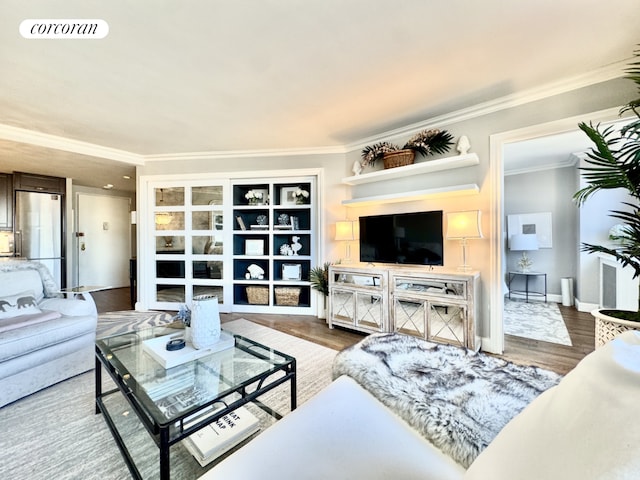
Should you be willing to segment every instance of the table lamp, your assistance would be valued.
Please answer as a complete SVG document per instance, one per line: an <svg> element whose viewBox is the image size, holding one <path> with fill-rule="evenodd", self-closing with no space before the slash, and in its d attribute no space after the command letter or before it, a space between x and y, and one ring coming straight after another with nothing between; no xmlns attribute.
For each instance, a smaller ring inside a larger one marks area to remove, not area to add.
<svg viewBox="0 0 640 480"><path fill-rule="evenodd" d="M469 271L472 267L467 264L466 252L467 242L468 239L476 239L483 238L481 227L481 212L477 210L453 212L447 213L447 231L446 236L447 240L459 239L461 243L463 252L463 265L459 266L457 270L465 271Z"/></svg>
<svg viewBox="0 0 640 480"><path fill-rule="evenodd" d="M350 244L349 242L355 240L355 229L353 221L345 220L347 221L340 221L336 222L335 235L335 241L346 241L345 253L346 255L344 260L348 263L350 262Z"/></svg>
<svg viewBox="0 0 640 480"><path fill-rule="evenodd" d="M515 234L510 236L510 243L509 247L511 251L522 251L522 255L518 262L518 265L522 273L529 272L532 266L533 262L527 255L527 251L538 250L538 242L536 234Z"/></svg>

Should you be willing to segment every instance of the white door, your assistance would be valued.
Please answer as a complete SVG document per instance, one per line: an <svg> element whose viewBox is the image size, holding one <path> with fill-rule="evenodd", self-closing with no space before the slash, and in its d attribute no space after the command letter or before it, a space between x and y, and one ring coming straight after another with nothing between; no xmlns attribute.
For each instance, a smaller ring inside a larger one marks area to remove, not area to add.
<svg viewBox="0 0 640 480"><path fill-rule="evenodd" d="M123 197L95 195L79 193L77 199L78 235L77 239L78 255L78 284L86 286L106 286L116 288L129 286L129 262L131 254L130 237L130 198Z"/></svg>

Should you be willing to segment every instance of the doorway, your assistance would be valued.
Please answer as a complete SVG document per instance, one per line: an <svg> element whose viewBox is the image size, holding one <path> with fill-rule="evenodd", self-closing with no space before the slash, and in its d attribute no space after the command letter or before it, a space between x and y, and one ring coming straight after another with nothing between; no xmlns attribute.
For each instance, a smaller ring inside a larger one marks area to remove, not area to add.
<svg viewBox="0 0 640 480"><path fill-rule="evenodd" d="M504 154L506 145L538 138L548 137L576 130L579 123L583 121L596 123L610 121L618 119L618 108L613 108L602 111L529 127L490 136L490 169L489 176L492 207L490 217L493 241L490 248L491 264L490 281L490 320L491 342L487 346L487 350L496 353L504 352L503 304L506 287L504 272L507 267L506 256L506 227L504 197L504 173L505 163Z"/></svg>
<svg viewBox="0 0 640 480"><path fill-rule="evenodd" d="M131 244L130 240L131 228L129 220L130 198L124 197L77 193L77 238L77 277L78 285L91 286L107 286L113 288L119 288L129 286L129 260L131 256Z"/></svg>

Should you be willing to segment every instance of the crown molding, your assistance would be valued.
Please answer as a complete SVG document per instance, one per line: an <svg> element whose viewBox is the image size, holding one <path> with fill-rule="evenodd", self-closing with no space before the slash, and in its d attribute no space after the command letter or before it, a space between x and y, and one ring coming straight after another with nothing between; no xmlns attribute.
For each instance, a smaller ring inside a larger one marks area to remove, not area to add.
<svg viewBox="0 0 640 480"><path fill-rule="evenodd" d="M347 152L344 146L332 146L328 147L320 147L281 149L247 150L211 151L184 153L148 155L143 156L145 162L174 161L203 160L241 158L297 156L298 155L303 156L333 154L343 154Z"/></svg>
<svg viewBox="0 0 640 480"><path fill-rule="evenodd" d="M0 139L8 140L26 144L75 153L94 157L107 159L135 165L144 165L144 158L140 155L125 151L99 145L26 129L0 124Z"/></svg>
<svg viewBox="0 0 640 480"><path fill-rule="evenodd" d="M545 164L530 166L523 168L508 170L505 169L504 174L505 177L509 176L532 173L536 172L577 166L578 158L575 153L570 155L564 160L556 163L544 165Z"/></svg>
<svg viewBox="0 0 640 480"><path fill-rule="evenodd" d="M286 149L240 150L178 153L168 154L143 155L45 133L0 124L0 139L2 139L100 158L108 159L135 165L143 165L147 162L196 160L307 155L344 154L364 148L366 145L387 139L402 136L409 136L422 130L465 121L535 101L624 76L629 58L593 71L518 93L513 94L491 101L431 118L427 120L377 134L348 144L335 146Z"/></svg>

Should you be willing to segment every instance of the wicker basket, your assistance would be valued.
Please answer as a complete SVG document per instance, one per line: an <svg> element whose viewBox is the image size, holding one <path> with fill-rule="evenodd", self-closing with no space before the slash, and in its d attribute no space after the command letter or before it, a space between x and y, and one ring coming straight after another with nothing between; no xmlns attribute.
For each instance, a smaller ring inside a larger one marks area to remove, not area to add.
<svg viewBox="0 0 640 480"><path fill-rule="evenodd" d="M415 155L415 151L408 149L387 153L383 155L384 167L386 169L409 165L414 163Z"/></svg>
<svg viewBox="0 0 640 480"><path fill-rule="evenodd" d="M276 305L287 306L297 306L299 303L299 298L301 289L293 287L276 287L275 290Z"/></svg>
<svg viewBox="0 0 640 480"><path fill-rule="evenodd" d="M269 288L261 286L247 286L246 289L248 301L249 304L260 305L269 305Z"/></svg>

